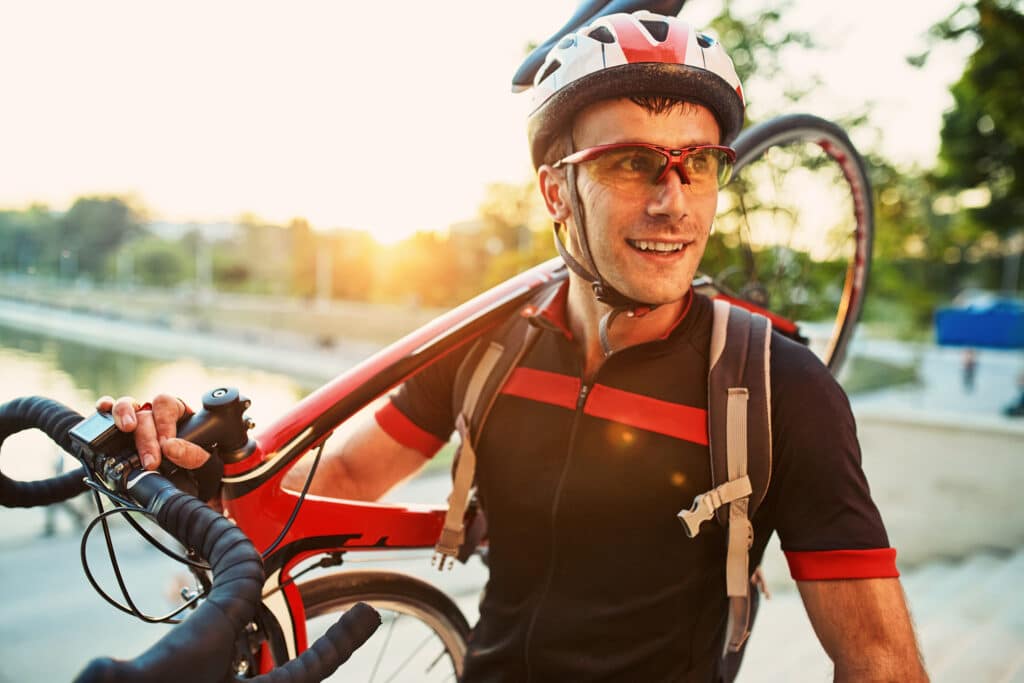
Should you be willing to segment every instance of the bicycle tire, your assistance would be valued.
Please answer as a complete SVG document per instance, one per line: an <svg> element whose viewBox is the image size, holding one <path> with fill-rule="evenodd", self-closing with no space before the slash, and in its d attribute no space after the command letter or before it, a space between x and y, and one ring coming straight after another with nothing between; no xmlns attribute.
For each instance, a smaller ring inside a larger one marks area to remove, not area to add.
<svg viewBox="0 0 1024 683"><path fill-rule="evenodd" d="M366 602L382 613L383 622L378 631L335 675L338 681L453 681L461 676L470 627L459 607L442 591L422 580L399 572L373 570L342 572L321 577L297 584L306 612L310 642L337 619L338 614L357 602ZM393 641L399 647L391 650Z"/></svg>
<svg viewBox="0 0 1024 683"><path fill-rule="evenodd" d="M715 288L728 296L753 303L798 324L799 331L835 376L839 373L862 311L868 284L874 232L874 215L871 186L863 159L840 126L814 115L796 114L777 117L746 129L735 142L737 157L731 182L722 189L720 210L702 271L710 276Z"/></svg>

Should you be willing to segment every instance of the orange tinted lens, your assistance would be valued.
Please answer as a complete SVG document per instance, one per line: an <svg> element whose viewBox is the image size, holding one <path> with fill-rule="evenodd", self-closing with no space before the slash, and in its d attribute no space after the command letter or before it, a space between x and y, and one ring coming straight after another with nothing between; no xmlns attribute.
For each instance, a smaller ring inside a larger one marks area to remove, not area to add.
<svg viewBox="0 0 1024 683"><path fill-rule="evenodd" d="M732 164L724 151L715 149L702 149L689 153L683 163L686 176L695 189L702 188L715 188L726 183L731 175Z"/></svg>
<svg viewBox="0 0 1024 683"><path fill-rule="evenodd" d="M663 171L667 163L666 156L655 150L639 146L617 148L605 152L590 162L591 172L599 182L620 186L652 185Z"/></svg>

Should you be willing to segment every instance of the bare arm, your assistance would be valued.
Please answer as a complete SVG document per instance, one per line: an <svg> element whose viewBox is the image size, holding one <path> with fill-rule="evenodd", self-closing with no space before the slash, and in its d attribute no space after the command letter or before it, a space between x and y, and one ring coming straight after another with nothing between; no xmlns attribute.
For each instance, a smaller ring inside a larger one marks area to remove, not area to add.
<svg viewBox="0 0 1024 683"><path fill-rule="evenodd" d="M384 431L371 416L365 416L352 433L337 446L325 451L310 487L309 493L330 497L372 501L377 500L397 484L420 470L426 462L424 455L418 451L400 444ZM313 460L308 456L292 467L283 480L283 487L298 491L302 489Z"/></svg>
<svg viewBox="0 0 1024 683"><path fill-rule="evenodd" d="M835 681L888 681L915 682L928 680L918 648L901 584L897 578L798 581L798 587L812 625L823 647L835 666Z"/></svg>

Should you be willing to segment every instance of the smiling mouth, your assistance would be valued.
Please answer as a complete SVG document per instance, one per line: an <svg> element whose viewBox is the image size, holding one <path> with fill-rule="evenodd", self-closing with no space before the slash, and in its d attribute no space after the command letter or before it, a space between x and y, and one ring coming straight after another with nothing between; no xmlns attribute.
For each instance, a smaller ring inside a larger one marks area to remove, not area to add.
<svg viewBox="0 0 1024 683"><path fill-rule="evenodd" d="M626 239L627 243L636 250L646 253L663 254L670 254L677 253L681 251L691 243L687 242L671 242L647 240L642 240Z"/></svg>

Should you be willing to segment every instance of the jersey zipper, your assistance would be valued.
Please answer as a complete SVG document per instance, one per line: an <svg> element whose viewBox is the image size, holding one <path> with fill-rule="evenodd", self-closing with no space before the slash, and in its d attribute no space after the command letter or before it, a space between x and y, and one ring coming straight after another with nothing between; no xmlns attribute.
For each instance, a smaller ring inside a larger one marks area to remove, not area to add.
<svg viewBox="0 0 1024 683"><path fill-rule="evenodd" d="M586 383L582 383L576 402L576 408L570 432L567 455L557 483L551 507L551 550L543 587L538 597L526 632L524 644L524 665L527 683L532 680L532 673L530 663L530 655L531 643L539 613L551 587L557 553L557 516L563 488L575 449L575 442L581 416L591 385Z"/></svg>

